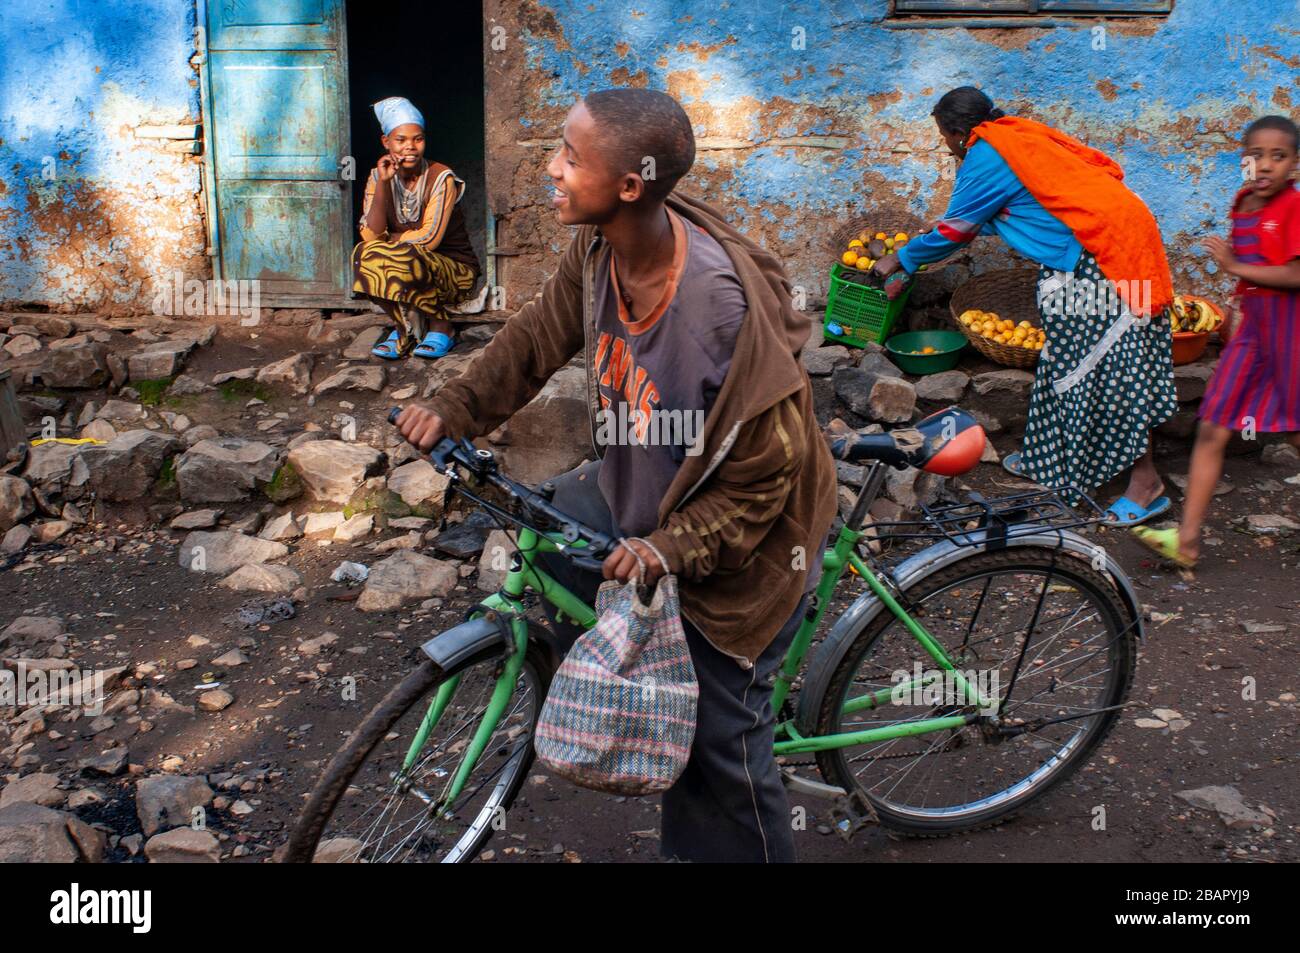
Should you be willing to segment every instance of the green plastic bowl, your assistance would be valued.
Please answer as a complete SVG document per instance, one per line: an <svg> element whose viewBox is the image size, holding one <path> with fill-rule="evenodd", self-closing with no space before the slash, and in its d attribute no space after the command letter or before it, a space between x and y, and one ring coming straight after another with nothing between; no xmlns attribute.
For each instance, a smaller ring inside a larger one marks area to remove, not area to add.
<svg viewBox="0 0 1300 953"><path fill-rule="evenodd" d="M917 375L927 375L953 369L957 365L962 350L968 342L965 336L959 332L944 330L925 330L898 334L888 339L884 345L891 358L906 373ZM927 346L935 347L935 352L930 354L918 354L910 352L920 351Z"/></svg>

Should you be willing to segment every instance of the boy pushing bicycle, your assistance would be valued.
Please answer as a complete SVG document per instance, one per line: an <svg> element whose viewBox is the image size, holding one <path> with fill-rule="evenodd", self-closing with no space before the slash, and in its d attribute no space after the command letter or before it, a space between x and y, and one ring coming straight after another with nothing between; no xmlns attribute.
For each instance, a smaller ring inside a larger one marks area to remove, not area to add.
<svg viewBox="0 0 1300 953"><path fill-rule="evenodd" d="M603 563L603 579L630 580L643 562L648 582L668 572L679 577L683 622L700 688L697 732L686 771L664 796L661 848L667 858L703 861L794 861L790 814L774 756L770 682L805 612L836 505L834 464L815 420L811 385L798 357L811 326L791 305L788 282L777 259L732 228L709 206L672 191L694 160L694 133L680 104L662 92L617 88L591 93L569 110L561 146L548 166L559 221L578 228L552 279L500 329L477 360L425 405L408 407L396 421L405 438L426 453L443 437L472 438L495 429L536 395L550 377L582 349L587 369L593 447L599 459L555 478L554 505L624 541ZM542 557L547 571L583 599L592 600L602 579L553 554ZM568 645L581 633L552 617L552 624Z"/></svg>

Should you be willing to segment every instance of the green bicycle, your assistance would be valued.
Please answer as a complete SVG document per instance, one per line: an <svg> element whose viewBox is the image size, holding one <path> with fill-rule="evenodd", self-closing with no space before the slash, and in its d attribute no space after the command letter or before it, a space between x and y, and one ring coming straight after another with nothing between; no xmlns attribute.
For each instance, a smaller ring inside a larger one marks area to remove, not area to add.
<svg viewBox="0 0 1300 953"><path fill-rule="evenodd" d="M1101 511L1083 494L1073 508L1051 490L925 509L920 520L863 525L890 466L953 474L970 470L984 445L983 431L968 414L950 407L901 432L834 440L836 457L866 464L859 494L824 556L821 578L774 683L775 749L789 792L833 799L842 832L873 820L910 835L945 835L999 823L1070 776L1109 733L1131 687L1142 630L1139 604L1122 568L1074 529L1101 520ZM430 456L456 491L518 529L517 548L501 589L473 609L466 621L424 642L421 663L376 705L325 768L285 846L285 861L464 862L472 860L503 822L533 763L532 732L561 655L549 630L527 616L538 597L584 628L595 624L594 610L548 576L533 557L555 551L594 571L617 543L552 506L551 487L529 488L499 472L492 452L444 439ZM837 586L867 586L837 619L804 665ZM916 551L887 567L872 551L884 543ZM502 506L472 492L485 484L504 493ZM821 779L800 772L815 765Z"/></svg>

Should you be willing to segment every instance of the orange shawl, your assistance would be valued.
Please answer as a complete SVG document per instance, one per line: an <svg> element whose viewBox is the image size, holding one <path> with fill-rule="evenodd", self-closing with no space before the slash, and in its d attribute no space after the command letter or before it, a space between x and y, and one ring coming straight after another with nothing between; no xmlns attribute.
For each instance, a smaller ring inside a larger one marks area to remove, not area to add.
<svg viewBox="0 0 1300 953"><path fill-rule="evenodd" d="M1072 231L1082 246L1095 257L1103 274L1112 281L1134 315L1158 314L1173 301L1173 289L1169 266L1156 220L1142 200L1122 183L1124 173L1118 164L1102 153L1049 126L1021 117L1005 117L976 126L967 143L968 148L981 138L991 144L1033 196Z"/></svg>

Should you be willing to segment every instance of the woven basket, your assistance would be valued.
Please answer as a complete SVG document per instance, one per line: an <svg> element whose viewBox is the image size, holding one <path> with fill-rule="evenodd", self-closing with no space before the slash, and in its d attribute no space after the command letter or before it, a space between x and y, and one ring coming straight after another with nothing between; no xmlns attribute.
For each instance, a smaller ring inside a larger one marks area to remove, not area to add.
<svg viewBox="0 0 1300 953"><path fill-rule="evenodd" d="M1036 365L1040 352L993 341L965 327L958 319L961 314L972 309L994 313L1017 324L1026 319L1036 328L1042 327L1037 300L1037 272L1025 269L1011 269L988 272L973 278L958 287L951 297L950 308L954 323L976 349L990 359L1005 366L1031 368Z"/></svg>

